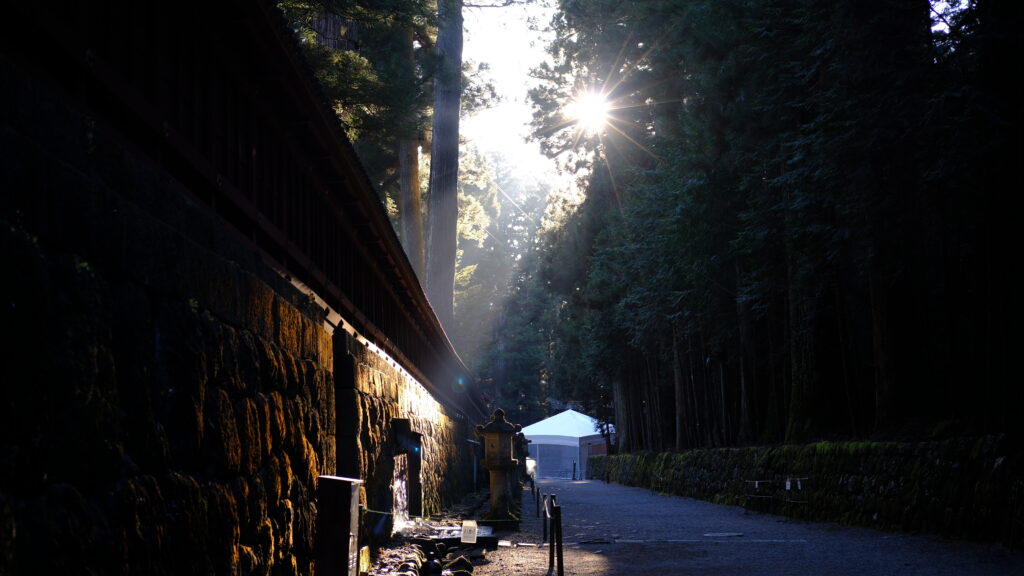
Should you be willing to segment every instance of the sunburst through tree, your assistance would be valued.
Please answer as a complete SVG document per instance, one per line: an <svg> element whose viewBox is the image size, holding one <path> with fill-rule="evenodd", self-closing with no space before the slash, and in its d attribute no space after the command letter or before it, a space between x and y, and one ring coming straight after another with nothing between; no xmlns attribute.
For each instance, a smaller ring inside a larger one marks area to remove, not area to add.
<svg viewBox="0 0 1024 576"><path fill-rule="evenodd" d="M584 135L590 136L597 135L607 124L609 117L610 105L605 95L599 91L587 90L578 94L565 108L565 114L577 127Z"/></svg>
<svg viewBox="0 0 1024 576"><path fill-rule="evenodd" d="M663 40L656 38L650 42L641 41L635 33L625 26L606 30L609 34L600 38L577 34L579 29L564 28L548 49L552 59L531 70L539 84L529 92L533 107L532 138L540 144L542 152L549 157L558 158L560 167L570 173L582 174L590 170L599 160L609 171L613 170L610 152L615 156L639 154L656 163L662 161L653 150L655 109L667 111L662 105L681 102L678 92L665 84L663 79L651 78L650 61ZM610 174L615 188L616 175Z"/></svg>

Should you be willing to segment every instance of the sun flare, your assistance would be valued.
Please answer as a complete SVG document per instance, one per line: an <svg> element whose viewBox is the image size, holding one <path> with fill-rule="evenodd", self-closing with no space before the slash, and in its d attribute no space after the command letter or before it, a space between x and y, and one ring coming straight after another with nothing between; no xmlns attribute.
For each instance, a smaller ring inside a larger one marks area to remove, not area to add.
<svg viewBox="0 0 1024 576"><path fill-rule="evenodd" d="M584 132L590 136L601 131L607 123L610 106L604 95L597 92L584 92L578 96L566 109L567 116Z"/></svg>

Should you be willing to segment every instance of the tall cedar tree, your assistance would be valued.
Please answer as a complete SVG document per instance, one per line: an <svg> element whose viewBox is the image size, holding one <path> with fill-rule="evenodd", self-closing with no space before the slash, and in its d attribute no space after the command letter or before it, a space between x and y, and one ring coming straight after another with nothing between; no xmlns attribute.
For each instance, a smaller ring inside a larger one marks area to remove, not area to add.
<svg viewBox="0 0 1024 576"><path fill-rule="evenodd" d="M459 124L462 82L463 21L461 0L438 0L438 33L435 48L442 65L434 80L434 105L429 190L426 284L425 289L429 300L443 327L450 330L453 325L453 301L457 239L459 150Z"/></svg>
<svg viewBox="0 0 1024 576"><path fill-rule="evenodd" d="M553 64L536 71L543 83L534 92L536 137L550 155L574 153L570 166L591 164L587 200L566 227L555 234L540 271L560 322L550 333L547 373L554 388L573 398L613 398L620 441L624 449L656 449L845 437L912 437L1020 429L1007 406L1020 405L1022 392L1007 384L1017 311L1006 267L1009 229L1004 182L1020 154L1019 88L1011 88L1003 72L1020 54L1020 38L1009 29L1021 9L979 0L946 13L949 33L932 33L927 0L874 2L791 0L753 4L736 0L678 0L656 3L565 0L554 22ZM562 131L561 111L579 85L609 86L615 111L600 141Z"/></svg>
<svg viewBox="0 0 1024 576"><path fill-rule="evenodd" d="M435 16L430 3L419 0L395 0L385 4L360 0L317 0L309 3L284 0L278 4L292 23L306 50L306 54L327 98L332 102L367 171L393 216L401 219L397 229L414 270L422 278L424 253L418 165L418 151L429 115L431 91L429 82L437 66L430 52Z"/></svg>

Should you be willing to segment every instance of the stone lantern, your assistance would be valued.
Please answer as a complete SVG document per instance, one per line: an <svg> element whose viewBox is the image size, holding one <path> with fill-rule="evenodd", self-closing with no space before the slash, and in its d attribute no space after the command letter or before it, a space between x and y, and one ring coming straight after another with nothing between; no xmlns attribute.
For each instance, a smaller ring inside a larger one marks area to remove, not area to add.
<svg viewBox="0 0 1024 576"><path fill-rule="evenodd" d="M482 437L484 446L484 458L481 464L489 470L490 509L483 520L498 521L518 521L517 507L512 497L511 488L519 462L514 457L514 439L522 427L507 421L503 409L496 409L486 425L477 425L476 430L477 436Z"/></svg>

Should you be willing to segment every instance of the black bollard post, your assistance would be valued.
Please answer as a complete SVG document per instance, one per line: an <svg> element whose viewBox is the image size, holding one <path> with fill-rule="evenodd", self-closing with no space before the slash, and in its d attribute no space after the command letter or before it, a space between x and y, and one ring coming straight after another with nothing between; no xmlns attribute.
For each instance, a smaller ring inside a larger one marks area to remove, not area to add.
<svg viewBox="0 0 1024 576"><path fill-rule="evenodd" d="M555 554L556 526L554 522L554 511L555 507L552 501L550 509L545 509L545 515L550 518L551 526L550 539L548 540L549 546L549 562L548 573L551 574L555 565Z"/></svg>
<svg viewBox="0 0 1024 576"><path fill-rule="evenodd" d="M573 462L573 466L572 479L573 481L577 480L576 475L576 468L577 464L575 460Z"/></svg>
<svg viewBox="0 0 1024 576"><path fill-rule="evenodd" d="M562 539L562 520L561 507L557 505L553 507L554 518L553 519L555 537L552 539L557 541L556 548L557 560L558 576L564 576L563 544Z"/></svg>
<svg viewBox="0 0 1024 576"><path fill-rule="evenodd" d="M542 517L542 543L548 540L548 514L547 516L548 508L548 494L543 495L544 505L544 514Z"/></svg>

